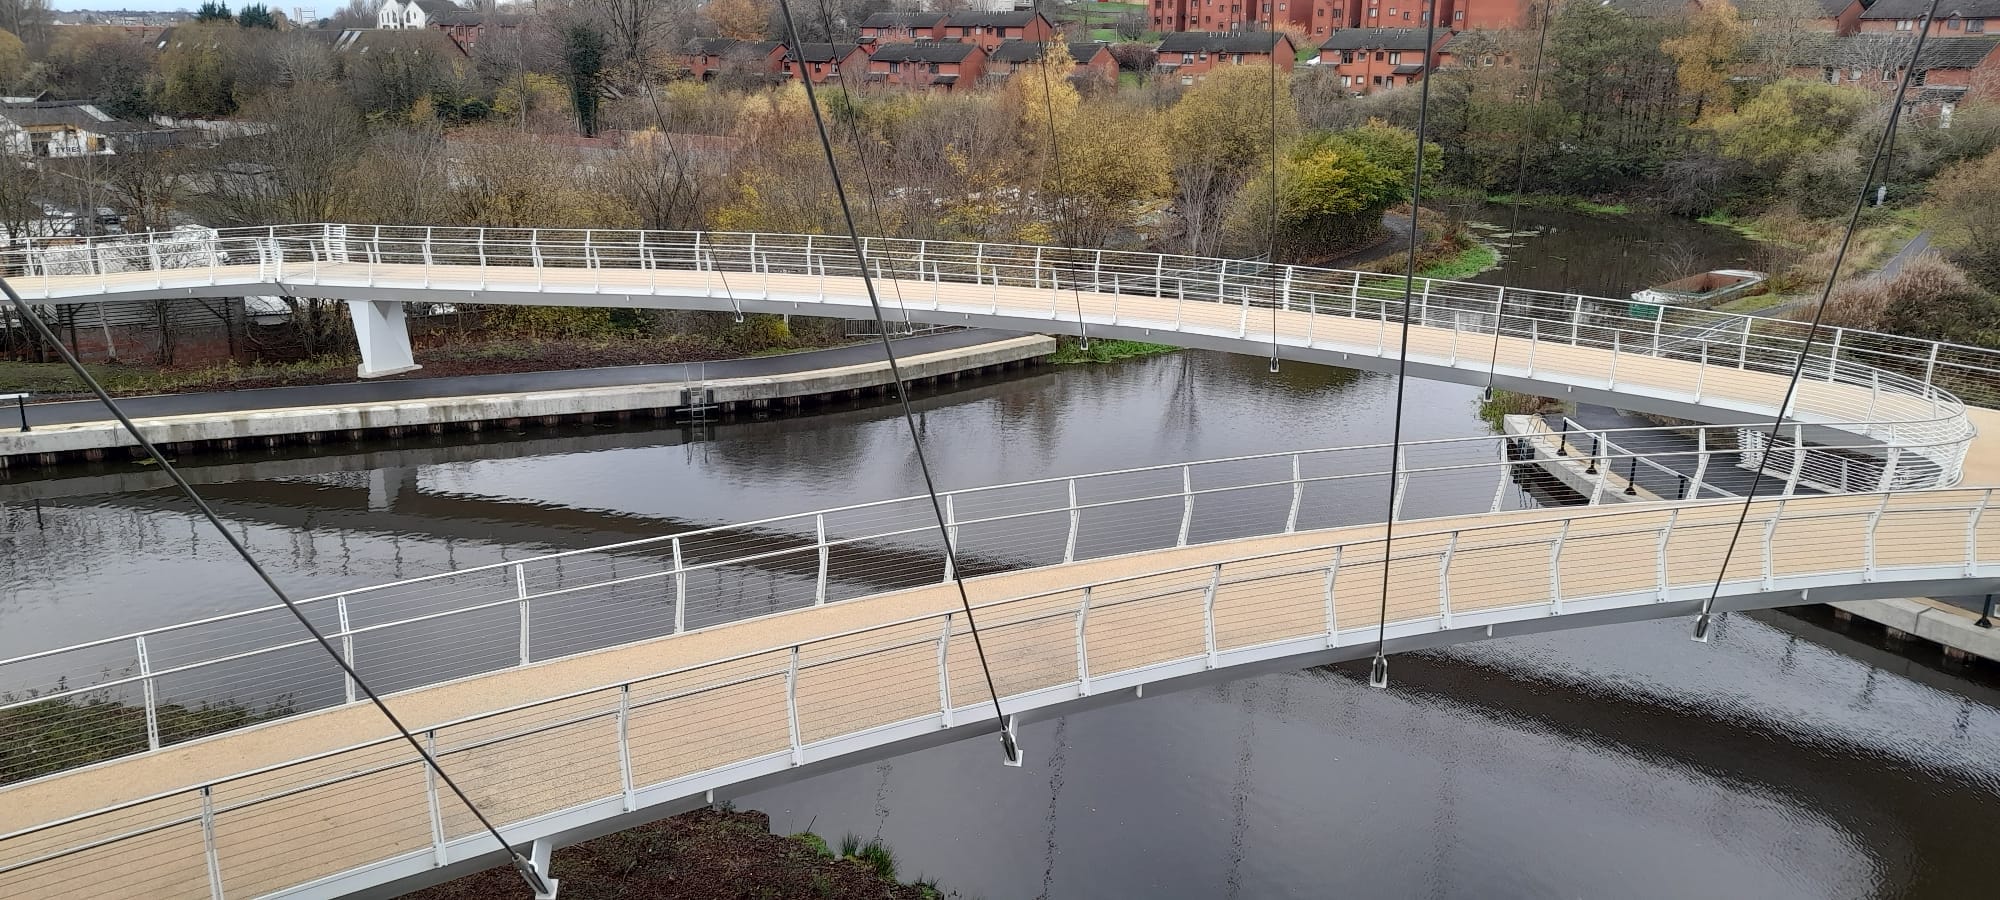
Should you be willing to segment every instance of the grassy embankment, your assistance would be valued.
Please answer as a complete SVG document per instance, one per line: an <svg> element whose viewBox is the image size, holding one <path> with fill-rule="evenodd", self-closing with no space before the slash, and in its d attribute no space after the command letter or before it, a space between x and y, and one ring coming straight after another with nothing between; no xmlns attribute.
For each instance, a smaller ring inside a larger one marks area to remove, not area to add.
<svg viewBox="0 0 2000 900"><path fill-rule="evenodd" d="M1051 363L1062 365L1104 363L1163 354L1176 351L1181 348L1168 345L1122 340L1092 339L1086 351L1075 338L1059 337L1057 351L1048 359Z"/></svg>
<svg viewBox="0 0 2000 900"><path fill-rule="evenodd" d="M697 810L554 851L550 873L561 880L564 900L631 900L788 900L792 898L832 898L838 900L929 900L950 896L929 879L900 883L894 856L882 842L847 835L837 853L819 836L808 832L787 836L771 834L768 815L735 811L726 807ZM510 866L501 866L408 895L411 900L468 900L519 895L520 879Z"/></svg>

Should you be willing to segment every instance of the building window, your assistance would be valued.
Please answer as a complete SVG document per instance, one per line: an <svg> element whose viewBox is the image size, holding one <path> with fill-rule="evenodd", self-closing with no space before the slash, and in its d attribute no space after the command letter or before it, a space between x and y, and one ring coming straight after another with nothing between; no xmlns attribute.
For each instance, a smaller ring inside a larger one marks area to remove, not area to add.
<svg viewBox="0 0 2000 900"><path fill-rule="evenodd" d="M1195 57L1193 53L1182 53L1182 64L1191 64L1195 62Z"/></svg>
<svg viewBox="0 0 2000 900"><path fill-rule="evenodd" d="M1456 10L1454 13L1454 20L1459 21L1463 21L1465 17L1465 14L1463 10Z"/></svg>
<svg viewBox="0 0 2000 900"><path fill-rule="evenodd" d="M1908 31L1913 29L1913 24L1912 20L1903 19L1905 20L1898 20L1896 24L1896 29L1900 31Z"/></svg>
<svg viewBox="0 0 2000 900"><path fill-rule="evenodd" d="M1965 29L1967 33L1985 33L1986 29L1986 20L1982 19L1971 19L1967 20Z"/></svg>
<svg viewBox="0 0 2000 900"><path fill-rule="evenodd" d="M1391 64L1400 64L1402 54L1399 52L1390 52L1388 55L1387 62Z"/></svg>
<svg viewBox="0 0 2000 900"><path fill-rule="evenodd" d="M1954 17L1945 22L1945 29L1953 31L1960 30L1961 24L1961 19Z"/></svg>

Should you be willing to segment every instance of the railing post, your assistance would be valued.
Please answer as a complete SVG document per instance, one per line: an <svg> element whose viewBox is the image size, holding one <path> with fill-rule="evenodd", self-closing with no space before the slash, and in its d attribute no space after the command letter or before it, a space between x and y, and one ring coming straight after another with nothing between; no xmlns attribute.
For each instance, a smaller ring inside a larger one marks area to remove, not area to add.
<svg viewBox="0 0 2000 900"><path fill-rule="evenodd" d="M1325 579L1323 604L1326 639L1326 646L1330 648L1337 644L1336 582L1344 545L1335 545L1334 556L1328 567Z"/></svg>
<svg viewBox="0 0 2000 900"><path fill-rule="evenodd" d="M1217 640L1214 615L1214 608L1222 567L1220 562L1213 566L1211 579L1205 593L1204 602L1204 630L1206 654L1206 668L1213 669L1217 664Z"/></svg>
<svg viewBox="0 0 2000 900"><path fill-rule="evenodd" d="M1795 494L1797 486L1801 477L1806 454L1806 450L1802 425L1795 425L1793 437L1794 444L1791 455L1792 461L1784 487L1783 496L1791 496Z"/></svg>
<svg viewBox="0 0 2000 900"><path fill-rule="evenodd" d="M637 808L630 747L630 684L620 684L617 718L617 730L623 809L629 813Z"/></svg>
<svg viewBox="0 0 2000 900"><path fill-rule="evenodd" d="M1285 533L1289 534L1296 531L1302 501L1303 483L1301 475L1301 459L1299 454L1292 454L1291 459L1292 501L1286 522Z"/></svg>
<svg viewBox="0 0 2000 900"><path fill-rule="evenodd" d="M1450 601L1450 593L1449 570L1459 537L1459 531L1454 530L1448 539L1447 545L1441 559L1439 572L1440 586L1440 630L1449 630L1452 626L1452 613Z"/></svg>
<svg viewBox="0 0 2000 900"><path fill-rule="evenodd" d="M1667 600L1668 580L1667 549L1670 537L1677 524L1680 509L1676 509L1670 513L1668 522L1661 532L1656 549L1656 601L1663 601Z"/></svg>
<svg viewBox="0 0 2000 900"><path fill-rule="evenodd" d="M1087 625L1087 617L1090 605L1091 589L1088 585L1082 589L1082 595L1078 610L1075 628L1076 650L1076 661L1079 684L1079 696L1087 696L1091 693L1086 641Z"/></svg>
<svg viewBox="0 0 2000 900"><path fill-rule="evenodd" d="M1968 518L1964 567L1964 574L1969 578L1976 572L1978 563L1978 527L1984 512L1992 499L1993 489L1989 488L1982 495L1980 500L1975 506Z"/></svg>
<svg viewBox="0 0 2000 900"><path fill-rule="evenodd" d="M353 635L350 622L347 599L345 595L336 596L337 621L341 632L342 652L343 658L350 669L356 669ZM354 678L344 671L342 675L345 703L354 703L357 697L357 689Z"/></svg>
<svg viewBox="0 0 2000 900"><path fill-rule="evenodd" d="M1830 384L1837 378L1838 358L1845 329L1840 327L1833 328L1834 336L1830 344L1828 359L1828 368L1826 379Z"/></svg>
<svg viewBox="0 0 2000 900"><path fill-rule="evenodd" d="M1281 309L1286 312L1290 312L1290 301L1294 272L1294 266L1286 265L1281 292Z"/></svg>
<svg viewBox="0 0 2000 900"><path fill-rule="evenodd" d="M1901 449L1899 445L1891 444L1888 449L1887 458L1880 480L1876 488L1877 491L1887 491L1891 490L1898 465Z"/></svg>
<svg viewBox="0 0 2000 900"><path fill-rule="evenodd" d="M1064 556L1064 563L1074 562L1080 522L1080 512L1077 501L1076 481L1072 477L1067 483L1069 522L1069 527Z"/></svg>
<svg viewBox="0 0 2000 900"><path fill-rule="evenodd" d="M524 666L530 665L531 657L531 631L530 602L525 575L525 564L517 563L512 566L519 612L519 665Z"/></svg>
<svg viewBox="0 0 2000 900"><path fill-rule="evenodd" d="M939 684L939 699L941 711L941 727L951 727L954 723L954 719L949 680L948 657L949 640L951 635L953 614L948 612L944 615L941 633L938 639L937 664Z"/></svg>
<svg viewBox="0 0 2000 900"><path fill-rule="evenodd" d="M1704 338L1699 345L1699 366L1697 370L1693 398L1696 403L1701 402L1705 385L1705 376L1708 365L1708 341Z"/></svg>
<svg viewBox="0 0 2000 900"><path fill-rule="evenodd" d="M1707 445L1707 438L1708 428L1704 426L1697 429L1697 461L1695 470L1692 476L1692 492L1689 499L1699 499L1703 483L1703 476L1710 460L1710 454Z"/></svg>
<svg viewBox="0 0 2000 900"><path fill-rule="evenodd" d="M945 493L944 498L944 508L946 532L948 544L942 581L949 582L955 577L954 563L957 549L958 527L955 517L954 493Z"/></svg>
<svg viewBox="0 0 2000 900"><path fill-rule="evenodd" d="M1403 503L1406 493L1409 471L1405 452L1403 446L1398 446L1396 450L1398 474L1395 483L1392 487L1393 492L1390 522L1401 520Z"/></svg>
<svg viewBox="0 0 2000 900"><path fill-rule="evenodd" d="M136 658L142 678L142 690L144 706L145 728L149 750L157 750L161 747L157 711L156 685L153 678L144 635L135 637L135 648Z"/></svg>
<svg viewBox="0 0 2000 900"><path fill-rule="evenodd" d="M1926 365L1923 382L1928 386L1932 383L1941 345L1936 342L1932 342Z"/></svg>
<svg viewBox="0 0 2000 900"><path fill-rule="evenodd" d="M1194 504L1191 480L1191 467L1187 465L1181 466L1183 478L1183 514L1178 534L1176 547L1186 547L1189 541Z"/></svg>
<svg viewBox="0 0 2000 900"><path fill-rule="evenodd" d="M1761 584L1765 590L1773 589L1775 572L1773 547L1775 531L1788 500L1780 498L1765 524L1762 549L1762 573ZM1726 573L1726 559L1723 566Z"/></svg>
<svg viewBox="0 0 2000 900"><path fill-rule="evenodd" d="M822 605L826 601L828 582L830 549L827 543L824 513L815 515L817 554L817 571L815 597L815 605ZM951 577L947 573L947 580Z"/></svg>
<svg viewBox="0 0 2000 900"><path fill-rule="evenodd" d="M1572 521L1565 519L1551 547L1548 580L1552 615L1560 615L1562 611L1562 589L1560 573L1562 550Z"/></svg>
<svg viewBox="0 0 2000 900"><path fill-rule="evenodd" d="M1892 495L1884 494L1876 509L1869 515L1864 544L1864 562L1862 576L1863 582L1871 582L1875 580L1876 568L1876 536L1877 528Z"/></svg>
<svg viewBox="0 0 2000 900"><path fill-rule="evenodd" d="M787 700L786 701L792 764L795 766L803 764L803 752L797 700L800 648L797 644L790 649L786 683Z"/></svg>
<svg viewBox="0 0 2000 900"><path fill-rule="evenodd" d="M687 584L680 537L673 537L671 543L675 590L674 634L680 634L686 632Z"/></svg>
<svg viewBox="0 0 2000 900"><path fill-rule="evenodd" d="M447 864L446 833L442 813L435 766L421 763L425 778L428 809L432 838L432 846L434 865L441 867ZM435 730L425 731L425 752L433 761L437 760Z"/></svg>
<svg viewBox="0 0 2000 900"><path fill-rule="evenodd" d="M215 825L211 785L202 785L199 790L201 805L200 812L206 870L210 888L211 900L224 900L225 896L222 879Z"/></svg>
<svg viewBox="0 0 2000 900"><path fill-rule="evenodd" d="M1526 363L1527 377L1533 377L1535 370L1535 361L1537 345L1539 341L1539 319L1530 319L1530 337Z"/></svg>

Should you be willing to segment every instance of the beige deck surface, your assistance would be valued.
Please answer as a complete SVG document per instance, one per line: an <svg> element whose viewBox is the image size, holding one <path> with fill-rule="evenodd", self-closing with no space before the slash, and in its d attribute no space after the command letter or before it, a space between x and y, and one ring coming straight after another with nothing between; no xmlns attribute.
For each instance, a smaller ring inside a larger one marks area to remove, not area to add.
<svg viewBox="0 0 2000 900"><path fill-rule="evenodd" d="M1224 565L1214 609L1218 650L1325 633L1325 575L1335 546L1378 538L1377 526L1252 539L985 577L970 583L978 604L1052 590L1056 593L983 608L980 629L1003 694L1070 682L1078 677L1074 636L1081 585L1096 584L1084 630L1093 676L1204 653L1204 603L1211 567L1104 585L1116 577L1263 554L1278 556ZM775 646L802 643L798 729L807 742L937 711L937 618L814 643L850 629L957 610L955 592L941 585L732 624L413 691L391 699L395 710L414 728ZM1671 585L1711 581L1739 506L1715 503L1537 510L1402 525L1388 606L1391 621L1434 617L1440 608L1439 555L1457 528L1449 584L1454 613L1543 602L1548 595L1549 539L1571 518L1558 575L1568 599L1657 587L1658 526L1677 515L1665 555ZM387 744L217 786L213 794L221 872L230 896L247 896L430 844L425 776L406 747ZM506 822L620 792L614 689L436 731L446 765L496 821ZM790 651L781 650L702 670L638 683L630 695L633 782L640 786L789 747L784 686ZM352 706L298 717L0 790L0 833L390 734L374 709ZM1861 564L1867 519L1882 512L1875 552L1880 565L1963 562L1967 516L1984 491L1954 490L1891 498L1848 496L1796 498L1786 502L1769 550L1780 573L1854 570ZM29 897L199 894L206 882L199 832L177 825L119 844L127 849L86 867L70 857L9 874ZM199 812L192 793L0 843L0 865ZM1338 628L1373 625L1380 600L1380 544L1345 549L1333 588ZM978 704L987 698L962 621L956 623L947 656L954 704ZM1760 501L1730 568L1731 577L1755 577L1765 551L1763 522L1780 508ZM388 770L237 809L235 804L391 763ZM470 818L447 795L442 814L448 836L472 833ZM2000 516L1988 516L1979 527L1983 557L2000 552ZM460 749L482 740L558 723L560 727L477 749Z"/></svg>
<svg viewBox="0 0 2000 900"><path fill-rule="evenodd" d="M1076 680L1079 588L1096 584L1082 629L1092 677L1203 653L1209 568L1107 584L1113 579L1264 554L1277 556L1224 564L1213 610L1218 651L1326 632L1326 570L1343 544L1332 595L1337 628L1373 625L1381 601L1380 525L1241 540L992 576L971 581L983 638L1003 695ZM808 742L937 711L938 640L957 594L943 584L736 623L411 691L390 702L413 729L692 665L799 644L799 735ZM1567 599L1656 588L1662 554L1671 586L1711 582L1740 506L1732 501L1510 512L1399 524L1388 607L1391 622L1434 617L1448 589L1453 613L1546 602L1550 585L1550 539L1571 519L1556 576ZM228 896L249 896L432 844L426 776L406 747L391 743L220 785L213 792L218 863ZM502 823L620 793L615 687L435 732L444 763L492 817ZM385 736L392 732L376 710L361 704L305 715L0 790L0 834ZM627 698L633 783L643 786L791 746L785 700L790 651L782 649L633 685ZM1967 517L1984 491L1952 490L1893 497L1837 496L1759 502L1729 568L1730 577L1755 577L1767 552L1778 573L1857 571L1866 552L1866 523L1882 514L1873 550L1878 565L1961 563L1967 558ZM187 793L0 842L0 867L153 824L156 832L4 874L16 896L194 896L208 891L197 794ZM1784 386L1779 376L1622 355L1617 379L1682 393L1700 377L1708 395L1769 406ZM1502 365L1535 362L1601 380L1608 374L1609 352L1507 339L1498 348ZM970 706L988 699L960 613L945 651L953 705ZM1292 314L1279 317L1286 336L1374 345L1378 324ZM1967 485L2000 485L1999 412L1972 410L1981 435L1965 463ZM623 278L631 286L700 285L701 273L545 270L548 285ZM1815 383L1798 407L1823 419L1855 420L1868 391ZM1089 313L1174 320L1173 301L1084 295ZM1239 314L1226 306L1189 302L1185 320L1234 330ZM1452 332L1415 328L1413 354L1447 356ZM1990 515L1978 525L1978 555L2000 559L2000 515ZM947 306L995 296L991 286L949 285L938 288ZM441 815L448 837L472 833L469 817L446 794ZM770 276L772 290L818 291L820 278ZM1462 338L1458 353L1478 358L1493 350L1491 339ZM327 282L366 273L363 265L320 267ZM1003 308L1049 291L999 288ZM831 635L927 615L924 620L825 641ZM472 744L545 726L549 729L486 747ZM1781 522L1766 547L1764 522L1782 510ZM1673 518L1673 537L1662 549L1657 528ZM1450 544L1449 580L1440 584L1440 561ZM283 799L238 805L301 787Z"/></svg>

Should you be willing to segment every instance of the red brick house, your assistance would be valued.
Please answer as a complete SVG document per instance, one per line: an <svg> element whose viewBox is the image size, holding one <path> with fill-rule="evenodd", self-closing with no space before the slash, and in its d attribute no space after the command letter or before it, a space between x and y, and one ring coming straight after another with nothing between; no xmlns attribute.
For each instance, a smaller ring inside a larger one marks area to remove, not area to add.
<svg viewBox="0 0 2000 900"><path fill-rule="evenodd" d="M708 38L691 41L682 57L682 62L693 77L699 80L709 80L721 73L775 75L783 71L784 45L778 41L753 42L722 38Z"/></svg>
<svg viewBox="0 0 2000 900"><path fill-rule="evenodd" d="M796 79L803 70L814 84L823 84L846 73L858 76L866 71L866 62L871 45L817 43L805 42L797 53L786 50L782 60L784 74L789 79Z"/></svg>
<svg viewBox="0 0 2000 900"><path fill-rule="evenodd" d="M1072 79L1094 79L1115 84L1118 74L1118 63L1106 44L1092 41L1071 43L1066 46L1075 64L1067 75ZM1041 59L1047 44L1024 41L1010 40L995 47L989 54L985 63L984 80L989 83L1003 82L1022 66Z"/></svg>
<svg viewBox="0 0 2000 900"><path fill-rule="evenodd" d="M1196 31L1167 34L1160 43L1155 67L1158 74L1180 78L1184 84L1191 84L1218 65L1272 65L1276 50L1276 64L1287 72L1295 65L1296 51L1290 38L1282 32L1216 33Z"/></svg>
<svg viewBox="0 0 2000 900"><path fill-rule="evenodd" d="M944 39L976 44L989 53L1004 41L1015 40L1038 44L1054 39L1056 31L1053 23L1038 11L1017 12L952 13L946 19L943 27Z"/></svg>
<svg viewBox="0 0 2000 900"><path fill-rule="evenodd" d="M1885 95L1894 93L1915 43L1915 29L1905 33L1866 32L1843 37L1828 33L1789 49L1794 60L1790 76L1865 88ZM2000 97L2000 35L1927 37L1907 102L1925 109L1949 108L1968 100L1991 100ZM1757 59L1761 47L1753 43L1746 51L1747 58Z"/></svg>
<svg viewBox="0 0 2000 900"><path fill-rule="evenodd" d="M977 44L951 41L879 44L868 57L866 82L924 89L967 90L975 88L984 74L987 55Z"/></svg>
<svg viewBox="0 0 2000 900"><path fill-rule="evenodd" d="M903 43L927 40L943 40L945 36L944 27L947 16L942 13L889 11L875 13L865 18L859 27L862 42L889 43Z"/></svg>
<svg viewBox="0 0 2000 900"><path fill-rule="evenodd" d="M1148 10L1149 24L1152 30L1166 32L1210 31L1219 32L1240 32L1252 30L1253 26L1272 21L1271 4L1261 0L1151 0ZM1284 0L1288 5L1299 0Z"/></svg>
<svg viewBox="0 0 2000 900"><path fill-rule="evenodd" d="M526 16L512 14L490 13L473 10L459 9L429 20L430 26L442 31L469 53L475 50L481 36L506 31L516 31L526 23Z"/></svg>
<svg viewBox="0 0 2000 900"><path fill-rule="evenodd" d="M1941 0L1928 32L1934 36L1956 36L1990 34L2000 34L2000 0ZM1922 19L1930 6L1929 0L1879 0L1859 16L1860 30L1864 32L1899 32L1914 34L1918 20Z"/></svg>
<svg viewBox="0 0 2000 900"><path fill-rule="evenodd" d="M1453 35L1448 31L1438 31L1434 44L1429 45L1430 59L1426 58L1426 29L1364 29L1337 31L1319 46L1320 64L1338 73L1342 86L1357 96L1388 88L1414 84L1425 76L1428 66L1433 68L1445 61L1444 48Z"/></svg>

